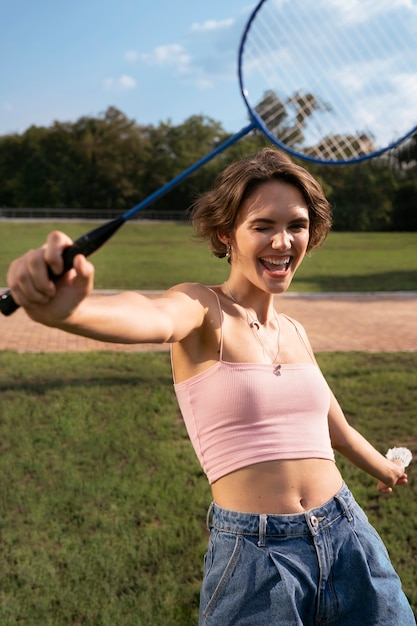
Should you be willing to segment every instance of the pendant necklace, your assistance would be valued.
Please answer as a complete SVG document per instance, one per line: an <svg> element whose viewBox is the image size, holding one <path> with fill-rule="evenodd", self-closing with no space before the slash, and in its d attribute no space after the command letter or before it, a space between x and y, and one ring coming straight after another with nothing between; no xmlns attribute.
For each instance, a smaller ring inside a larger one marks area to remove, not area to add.
<svg viewBox="0 0 417 626"><path fill-rule="evenodd" d="M244 309L248 326L250 327L255 338L262 348L265 359L267 356L274 366L273 373L277 376L281 376L281 364L277 364L276 361L280 352L280 326L277 314L274 308L274 317L277 327L277 349L274 357L265 346L259 335L259 330L262 325L256 317L254 317L248 309L239 303L231 291L227 281L224 282L226 289L228 295L233 302Z"/></svg>

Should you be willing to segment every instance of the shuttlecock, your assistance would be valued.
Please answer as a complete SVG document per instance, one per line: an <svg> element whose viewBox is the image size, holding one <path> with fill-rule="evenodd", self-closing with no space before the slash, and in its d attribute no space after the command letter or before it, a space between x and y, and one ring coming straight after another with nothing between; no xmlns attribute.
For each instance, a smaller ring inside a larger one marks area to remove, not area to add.
<svg viewBox="0 0 417 626"><path fill-rule="evenodd" d="M407 448L403 447L395 447L389 449L386 455L387 458L392 461L395 460L400 460L405 469L409 465L412 459L412 455L411 451Z"/></svg>

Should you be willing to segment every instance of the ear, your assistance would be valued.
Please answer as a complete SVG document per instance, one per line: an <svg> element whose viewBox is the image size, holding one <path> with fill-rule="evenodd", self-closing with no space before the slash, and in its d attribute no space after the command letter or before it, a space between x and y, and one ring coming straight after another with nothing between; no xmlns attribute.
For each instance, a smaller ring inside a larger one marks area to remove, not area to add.
<svg viewBox="0 0 417 626"><path fill-rule="evenodd" d="M218 231L217 232L217 236L220 241L225 245L230 244L230 235L226 233Z"/></svg>

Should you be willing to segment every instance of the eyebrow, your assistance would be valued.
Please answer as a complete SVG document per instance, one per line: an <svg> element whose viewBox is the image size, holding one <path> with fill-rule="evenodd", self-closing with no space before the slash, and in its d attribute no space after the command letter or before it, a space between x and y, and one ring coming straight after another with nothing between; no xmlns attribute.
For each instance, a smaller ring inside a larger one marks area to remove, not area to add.
<svg viewBox="0 0 417 626"><path fill-rule="evenodd" d="M273 219L263 218L255 218L250 221L251 224L260 223L271 224L275 223Z"/></svg>
<svg viewBox="0 0 417 626"><path fill-rule="evenodd" d="M268 218L264 218L258 217L258 218L251 219L250 224L257 224L261 223L269 225L271 225L275 224L276 220ZM298 216L290 220L290 223L299 223L308 224L310 220L306 217L302 216Z"/></svg>

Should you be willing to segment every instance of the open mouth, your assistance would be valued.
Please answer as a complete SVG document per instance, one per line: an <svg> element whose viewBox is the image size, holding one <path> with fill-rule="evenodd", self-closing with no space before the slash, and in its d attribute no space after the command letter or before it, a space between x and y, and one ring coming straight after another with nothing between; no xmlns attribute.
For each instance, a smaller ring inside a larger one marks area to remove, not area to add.
<svg viewBox="0 0 417 626"><path fill-rule="evenodd" d="M267 271L272 272L278 273L286 272L289 268L291 263L291 259L290 255L285 257L277 258L276 257L272 258L269 257L261 258L260 261L263 266Z"/></svg>

